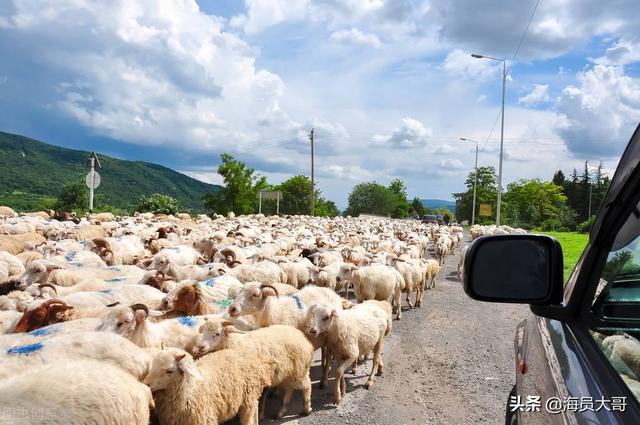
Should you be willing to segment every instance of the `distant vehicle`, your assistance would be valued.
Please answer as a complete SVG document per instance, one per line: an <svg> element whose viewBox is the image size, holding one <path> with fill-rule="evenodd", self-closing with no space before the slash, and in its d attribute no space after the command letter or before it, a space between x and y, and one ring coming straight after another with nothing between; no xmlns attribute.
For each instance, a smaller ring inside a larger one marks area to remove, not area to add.
<svg viewBox="0 0 640 425"><path fill-rule="evenodd" d="M444 219L443 215L436 215L437 224L440 225L444 225Z"/></svg>
<svg viewBox="0 0 640 425"><path fill-rule="evenodd" d="M424 215L422 218L422 223L425 224L435 224L437 223L437 219L436 215Z"/></svg>
<svg viewBox="0 0 640 425"><path fill-rule="evenodd" d="M480 237L469 246L464 262L463 287L468 296L479 301L530 304L531 314L517 326L515 340L515 382L507 401L505 424L536 425L596 424L619 425L640 424L640 125L629 142L591 231L589 242L565 285L563 277L563 250L557 240L545 235L497 235Z"/></svg>

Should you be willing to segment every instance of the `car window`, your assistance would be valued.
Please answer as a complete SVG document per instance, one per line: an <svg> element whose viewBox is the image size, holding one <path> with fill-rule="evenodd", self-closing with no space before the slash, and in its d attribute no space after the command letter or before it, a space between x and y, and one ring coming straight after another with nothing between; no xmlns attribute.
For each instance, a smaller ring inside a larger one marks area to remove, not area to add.
<svg viewBox="0 0 640 425"><path fill-rule="evenodd" d="M606 325L592 332L596 341L606 356L635 396L640 400L640 241L640 214L636 208L629 217L616 236L593 298L591 311Z"/></svg>

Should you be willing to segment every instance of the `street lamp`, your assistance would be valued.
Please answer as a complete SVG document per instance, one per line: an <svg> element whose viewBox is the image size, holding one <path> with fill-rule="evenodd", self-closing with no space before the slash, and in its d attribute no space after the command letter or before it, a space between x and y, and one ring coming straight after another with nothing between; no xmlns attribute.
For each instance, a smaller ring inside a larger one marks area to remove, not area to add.
<svg viewBox="0 0 640 425"><path fill-rule="evenodd" d="M500 152L499 159L498 188L496 218L496 226L500 225L501 202L502 194L502 176L503 154L504 126L505 99L506 77L506 61L503 59L484 55L474 54L470 54L473 58L494 60L502 62L503 66L502 87L502 110L501 115L502 119L501 126Z"/></svg>
<svg viewBox="0 0 640 425"><path fill-rule="evenodd" d="M476 145L475 152L475 156L474 179L473 202L472 211L472 225L476 224L475 223L476 200L477 185L478 173L478 141L473 140L464 138L459 138L459 140L464 141L474 142Z"/></svg>

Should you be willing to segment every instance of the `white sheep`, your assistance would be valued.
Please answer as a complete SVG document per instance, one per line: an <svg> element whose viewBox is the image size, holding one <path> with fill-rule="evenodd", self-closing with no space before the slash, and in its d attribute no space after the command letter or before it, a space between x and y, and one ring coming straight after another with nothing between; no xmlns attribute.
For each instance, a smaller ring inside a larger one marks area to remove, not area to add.
<svg viewBox="0 0 640 425"><path fill-rule="evenodd" d="M155 408L160 425L191 425L223 423L238 415L241 425L258 425L258 401L265 387L269 386L270 372L256 353L252 350L239 348L223 350L206 355L196 361L185 351L174 348L167 348L155 355L150 372L144 381L154 394Z"/></svg>
<svg viewBox="0 0 640 425"><path fill-rule="evenodd" d="M4 347L0 357L0 381L16 373L17 370L22 370L43 364L54 359L64 359L71 362L82 359L92 359L111 364L121 368L139 379L144 378L148 372L151 364L151 357L143 350L131 342L120 336L110 332L76 332L72 333L59 333L32 343Z"/></svg>
<svg viewBox="0 0 640 425"><path fill-rule="evenodd" d="M148 425L153 400L149 388L141 383L133 376L119 368L107 363L90 360L75 360L71 362L62 358L19 374L15 374L0 381L0 395L3 410L2 423L40 425L81 425L89 423L99 425L125 424L130 425ZM22 412L31 412L27 419Z"/></svg>
<svg viewBox="0 0 640 425"><path fill-rule="evenodd" d="M390 328L389 307L386 312L379 304L369 303L363 303L355 306L350 309L341 311L326 305L318 304L311 306L308 312L310 326L308 331L312 337L326 333L328 350L339 363L336 373L336 385L334 393L335 402L339 404L346 391L346 382L344 378L344 373L346 369L357 361L359 356L364 356L373 351L374 355L374 361L370 375L365 385L368 390L374 383L374 374L381 375L383 372L382 351L384 343L384 337Z"/></svg>
<svg viewBox="0 0 640 425"><path fill-rule="evenodd" d="M401 293L404 288L404 282L397 276L401 276L397 270L391 267L376 264L371 266L359 267L351 265L346 265L342 267L339 276L343 279L350 280L353 284L356 297L359 303L367 300L392 301L396 309L396 317L399 321L402 316L401 302L400 301Z"/></svg>
<svg viewBox="0 0 640 425"><path fill-rule="evenodd" d="M194 347L194 354L201 356L210 352L224 349L241 347L251 349L258 353L262 360L267 360L272 364L270 386L276 386L284 389L283 403L277 414L277 418L282 418L286 411L293 390L303 390L304 407L303 414L308 415L311 411L311 384L309 372L313 359L314 348L302 331L287 326L275 325L260 329L247 333L238 332L231 322L226 321L221 318L209 320L200 327L200 334Z"/></svg>

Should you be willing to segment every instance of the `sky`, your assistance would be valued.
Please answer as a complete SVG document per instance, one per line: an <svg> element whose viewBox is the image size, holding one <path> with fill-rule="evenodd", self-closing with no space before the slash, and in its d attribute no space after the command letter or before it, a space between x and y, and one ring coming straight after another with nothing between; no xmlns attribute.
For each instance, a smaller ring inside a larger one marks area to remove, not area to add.
<svg viewBox="0 0 640 425"><path fill-rule="evenodd" d="M611 175L629 138L640 121L640 18L635 0L540 0L516 59L511 63L537 0L162 0L3 0L0 7L0 129L70 148L93 150L119 158L157 162L209 183L222 182L216 170L221 152L229 152L275 183L310 170L309 129L315 128L316 179L323 194L344 209L352 186L365 180L387 184L396 177L406 181L409 197L452 199L451 193L464 190L464 179L474 166L474 143L459 141L460 137L479 141L479 166L498 166L502 69L501 62L470 57L471 52L506 59L508 68L504 133L504 184L523 178L551 179L555 170L583 170L585 160L595 167L600 160Z"/></svg>

